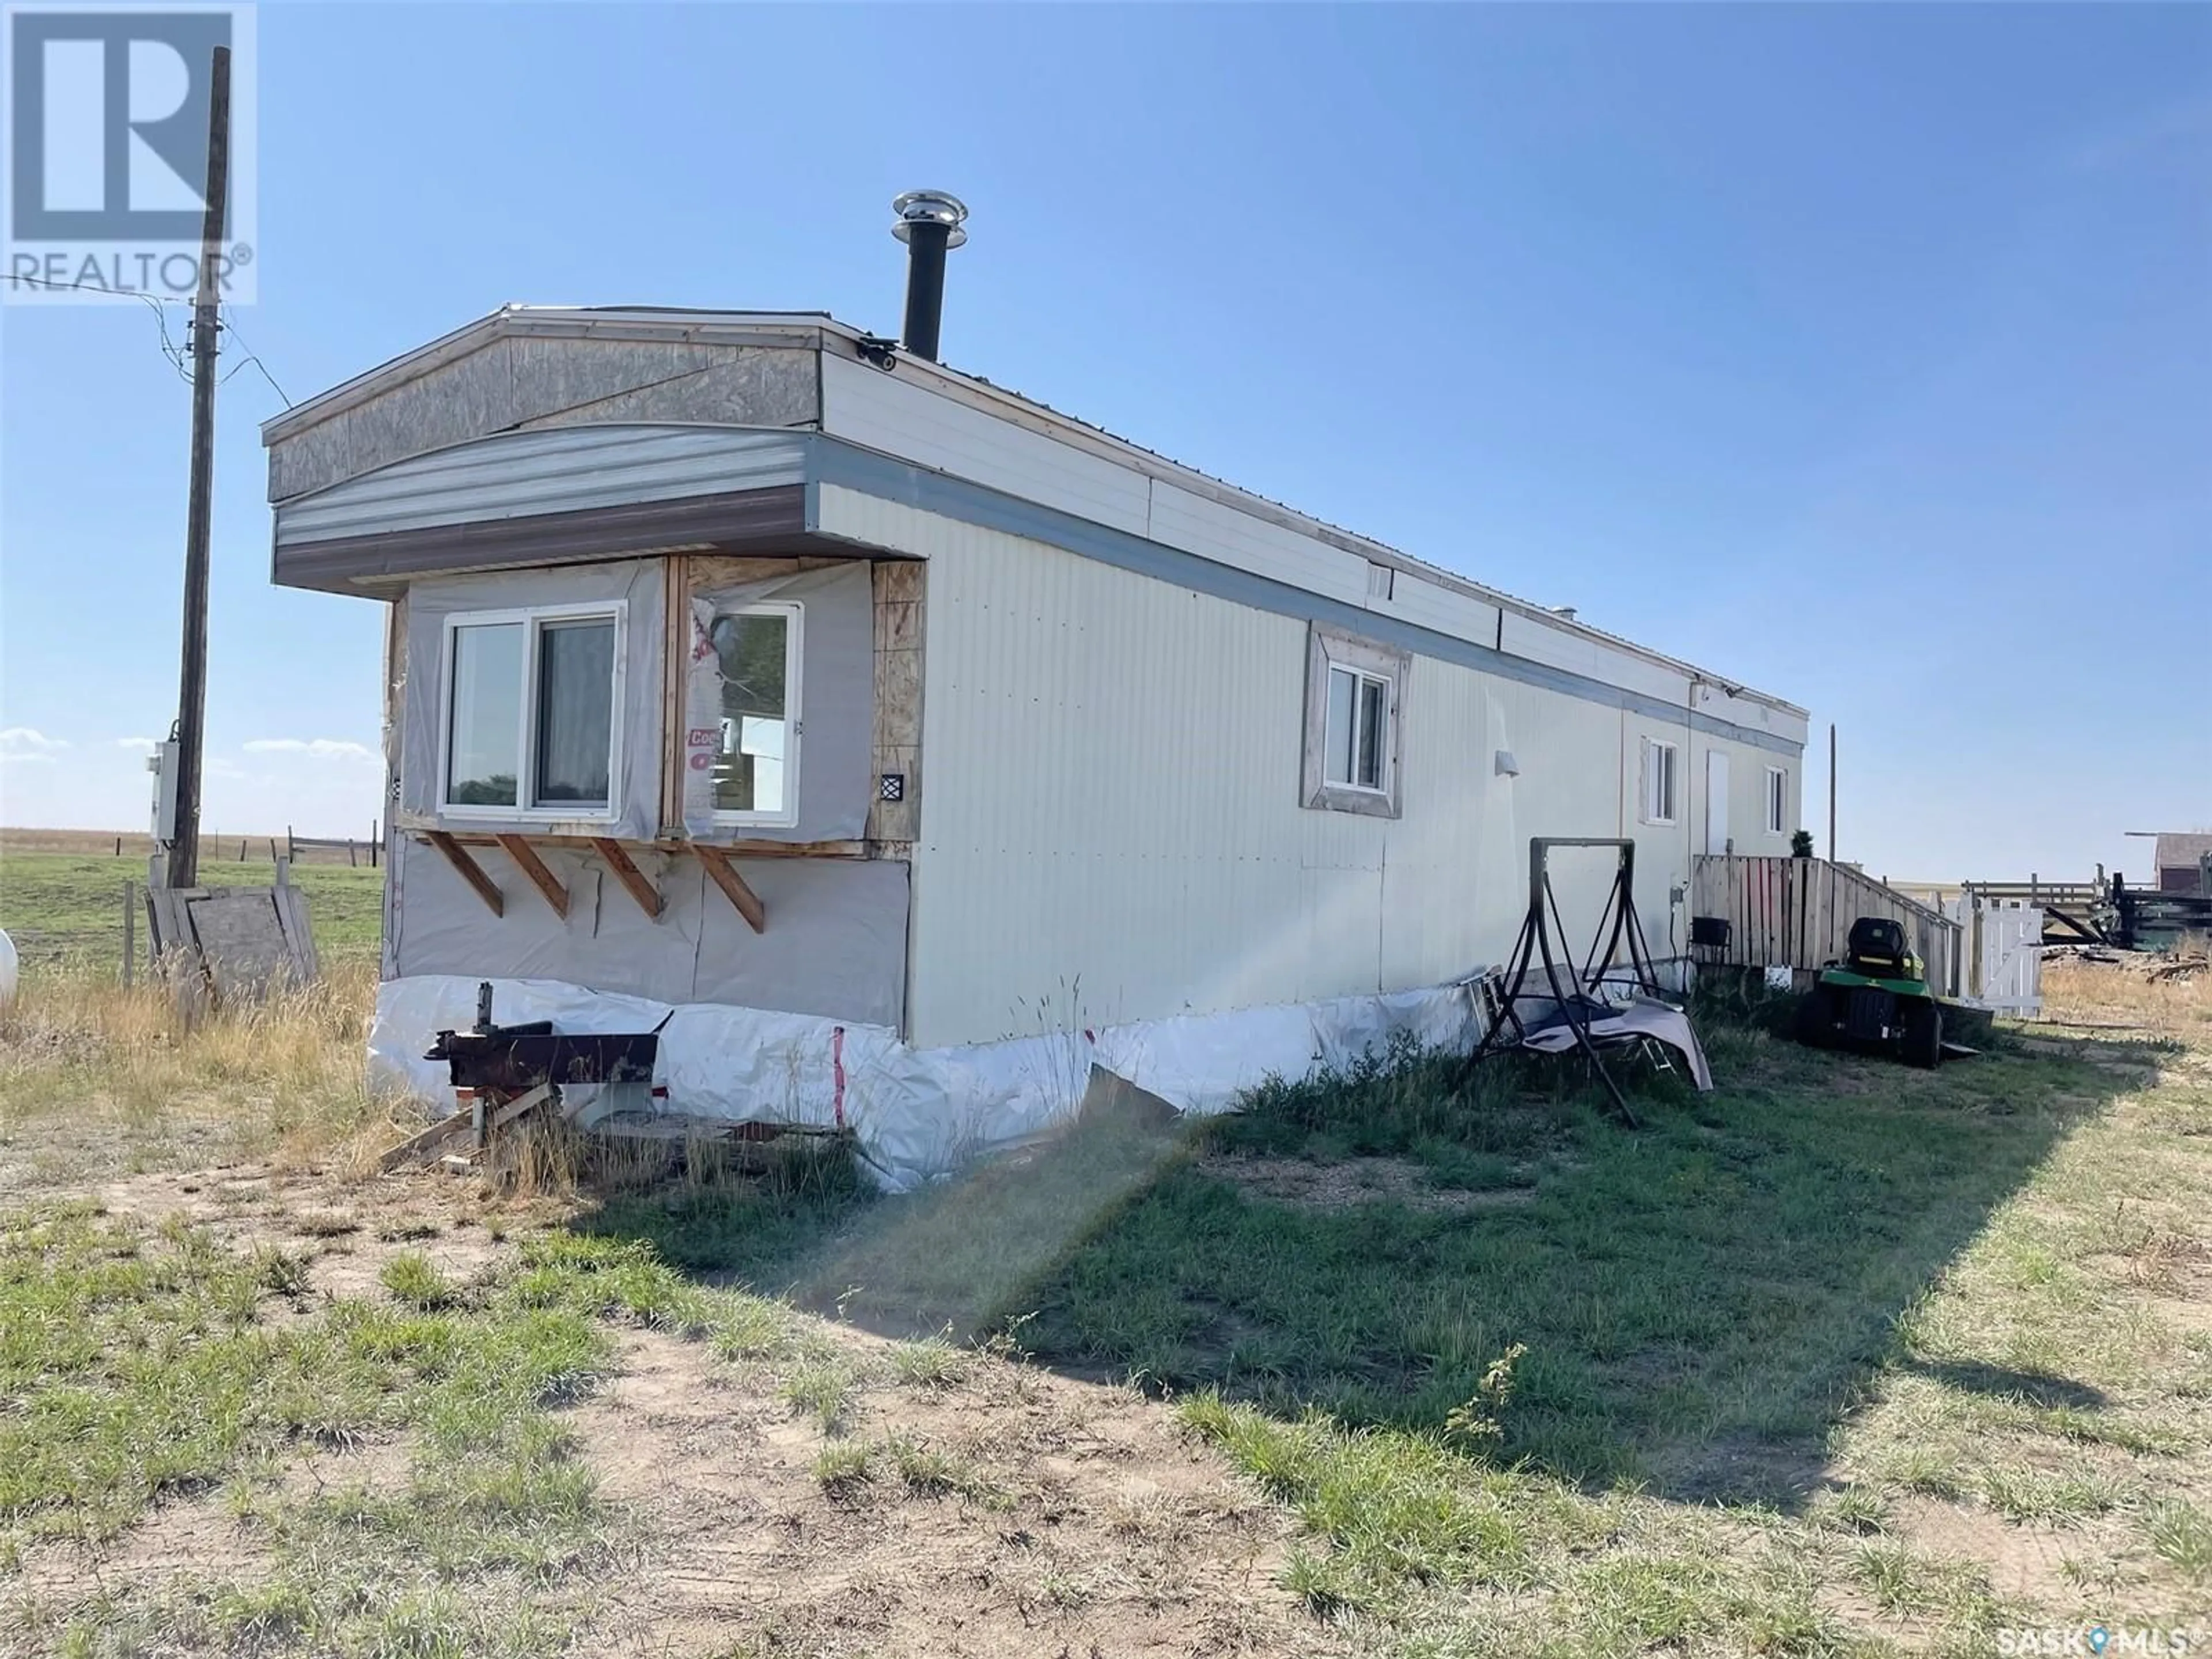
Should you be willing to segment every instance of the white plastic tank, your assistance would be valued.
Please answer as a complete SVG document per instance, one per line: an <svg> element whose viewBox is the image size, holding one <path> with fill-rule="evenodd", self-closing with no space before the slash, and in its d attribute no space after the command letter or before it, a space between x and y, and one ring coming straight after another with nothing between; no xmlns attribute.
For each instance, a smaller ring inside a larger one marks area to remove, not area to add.
<svg viewBox="0 0 2212 1659"><path fill-rule="evenodd" d="M12 1004L16 993L18 980L18 958L16 950L9 936L3 930L0 930L0 1011L3 1011Z"/></svg>

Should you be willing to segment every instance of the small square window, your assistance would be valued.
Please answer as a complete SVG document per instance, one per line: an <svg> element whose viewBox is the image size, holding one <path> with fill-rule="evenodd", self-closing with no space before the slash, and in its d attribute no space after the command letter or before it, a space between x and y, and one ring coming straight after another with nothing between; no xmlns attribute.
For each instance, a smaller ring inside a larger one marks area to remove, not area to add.
<svg viewBox="0 0 2212 1659"><path fill-rule="evenodd" d="M447 621L443 805L465 815L494 817L524 814L597 818L611 816L615 804L616 714L622 684L619 606L456 615Z"/></svg>
<svg viewBox="0 0 2212 1659"><path fill-rule="evenodd" d="M1330 785L1380 792L1383 787L1388 736L1388 713L1391 688L1388 679L1346 668L1330 667L1325 752L1324 780Z"/></svg>
<svg viewBox="0 0 2212 1659"><path fill-rule="evenodd" d="M1310 807L1397 817L1402 694L1409 654L1316 625L1310 635L1304 783L1304 803Z"/></svg>

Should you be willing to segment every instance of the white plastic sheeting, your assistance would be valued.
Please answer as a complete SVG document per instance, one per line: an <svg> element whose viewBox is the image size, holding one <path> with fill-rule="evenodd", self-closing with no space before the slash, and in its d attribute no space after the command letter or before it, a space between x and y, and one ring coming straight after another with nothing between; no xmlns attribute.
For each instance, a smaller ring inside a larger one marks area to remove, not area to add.
<svg viewBox="0 0 2212 1659"><path fill-rule="evenodd" d="M1472 998L1465 984L1019 1037L988 1044L925 1050L908 1048L889 1027L720 1005L663 1003L544 980L494 980L494 1017L502 1024L550 1019L559 1030L583 1033L660 1031L657 1077L671 1113L707 1120L852 1127L884 1186L906 1191L984 1152L1037 1136L1078 1109L1095 1066L1188 1112L1220 1112L1271 1075L1302 1078L1321 1065L1342 1065L1404 1033L1425 1047L1466 1050L1480 1030ZM477 978L423 975L381 984L368 1047L372 1080L447 1106L453 1100L444 1066L422 1058L438 1030L466 1028L475 1019Z"/></svg>

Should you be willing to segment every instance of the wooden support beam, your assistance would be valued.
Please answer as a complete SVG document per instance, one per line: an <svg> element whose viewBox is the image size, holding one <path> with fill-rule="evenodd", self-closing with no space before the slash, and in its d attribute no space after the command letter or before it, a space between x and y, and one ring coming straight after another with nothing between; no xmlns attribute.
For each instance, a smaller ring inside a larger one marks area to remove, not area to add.
<svg viewBox="0 0 2212 1659"><path fill-rule="evenodd" d="M693 623L690 603L690 558L684 554L670 554L663 559L665 625L661 697L662 732L660 823L670 828L680 828L684 823L684 747L687 683Z"/></svg>
<svg viewBox="0 0 2212 1659"><path fill-rule="evenodd" d="M566 888L522 835L501 833L494 837L497 844L539 890L557 916L565 921L569 912L569 896Z"/></svg>
<svg viewBox="0 0 2212 1659"><path fill-rule="evenodd" d="M381 1172L390 1173L408 1163L419 1159L445 1140L471 1126L471 1114L462 1111L437 1121L383 1154L379 1163Z"/></svg>
<svg viewBox="0 0 2212 1659"><path fill-rule="evenodd" d="M541 1084L500 1107L485 1118L483 1133L487 1139L517 1120L553 1100L555 1097L555 1086L549 1084Z"/></svg>
<svg viewBox="0 0 2212 1659"><path fill-rule="evenodd" d="M426 837L446 858L474 890L495 916L503 915L503 898L500 890L471 855L451 833L437 830L426 831Z"/></svg>
<svg viewBox="0 0 2212 1659"><path fill-rule="evenodd" d="M606 862L617 878L649 918L658 919L663 914L664 902L656 887L638 868L618 842L607 838L594 838L591 845Z"/></svg>
<svg viewBox="0 0 2212 1659"><path fill-rule="evenodd" d="M695 851L699 845L710 844L728 855L742 858L866 859L871 856L871 843L864 839L797 842L743 839L704 844L681 838L661 837L630 842L631 847L678 855ZM490 847L499 844L500 836L489 831L455 830L440 831L434 815L410 813L397 822L400 830L426 837L434 831L447 834L462 846ZM601 836L532 831L514 832L533 846L583 849L598 848Z"/></svg>
<svg viewBox="0 0 2212 1659"><path fill-rule="evenodd" d="M765 933L765 908L761 899L729 861L727 854L720 848L700 843L694 848L707 873L757 933Z"/></svg>

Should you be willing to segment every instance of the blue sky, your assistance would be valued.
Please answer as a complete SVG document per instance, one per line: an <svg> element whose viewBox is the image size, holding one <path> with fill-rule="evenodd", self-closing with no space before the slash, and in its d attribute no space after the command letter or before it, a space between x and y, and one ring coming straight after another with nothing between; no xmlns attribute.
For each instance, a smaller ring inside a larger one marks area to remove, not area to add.
<svg viewBox="0 0 2212 1659"><path fill-rule="evenodd" d="M259 18L259 293L239 333L298 399L509 301L813 308L895 333L903 279L887 202L918 184L957 191L975 216L947 285L945 358L1249 488L1798 702L1842 727L1841 851L1881 872L1938 878L2144 866L2123 830L2212 824L2212 8L1902 6L897 9L264 5ZM0 309L0 820L137 828L146 783L130 745L173 719L189 400L140 305ZM376 814L380 606L270 587L259 422L282 405L250 368L220 395L207 827L345 832ZM1806 814L1820 828L1826 765L1814 755Z"/></svg>

